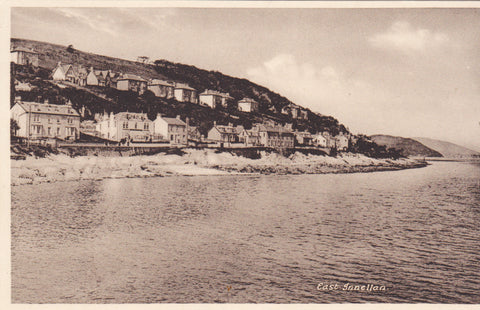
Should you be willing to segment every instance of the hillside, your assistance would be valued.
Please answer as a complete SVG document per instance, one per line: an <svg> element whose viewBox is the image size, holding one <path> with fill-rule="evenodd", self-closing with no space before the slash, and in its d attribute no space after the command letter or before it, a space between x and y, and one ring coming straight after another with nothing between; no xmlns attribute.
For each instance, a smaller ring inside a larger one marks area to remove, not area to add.
<svg viewBox="0 0 480 310"><path fill-rule="evenodd" d="M377 144L385 146L388 148L394 148L400 151L403 156L412 156L435 157L442 157L442 154L432 149L413 139L387 135L373 135L369 137Z"/></svg>
<svg viewBox="0 0 480 310"><path fill-rule="evenodd" d="M39 86L34 93L20 92L16 93L12 88L12 98L16 95L20 95L25 100L47 99L53 103L62 103L62 96L65 100L71 100L76 109L85 109L84 119L91 119L95 113L127 111L134 112L146 112L152 120L158 112L170 116L181 115L183 120L188 117L192 125L198 125L203 133L212 126L214 121L225 124L242 125L249 129L254 122L274 121L281 124L292 123L294 129L303 130L308 130L313 133L327 131L335 135L341 132L348 133L347 129L334 118L330 116L319 115L307 109L308 113L308 120L294 119L289 115L280 114L281 108L293 103L286 98L264 87L244 79L232 77L216 71L209 71L197 68L193 66L170 62L166 60L156 60L152 65L84 52L51 43L12 38L11 43L12 47L22 47L36 51L39 55L39 69L27 71L23 68L12 69L13 79ZM49 74L59 61L63 63L71 63L80 64L85 67L139 75L145 78L155 78L187 83L202 93L206 89L212 89L228 93L237 100L247 97L254 98L260 105L259 113L242 113L233 108L225 110L214 110L198 105L167 100L154 97L152 93L148 91L142 96L136 96L128 92L112 89L89 87L91 92L76 88L60 88L55 85L48 83Z"/></svg>
<svg viewBox="0 0 480 310"><path fill-rule="evenodd" d="M428 147L440 153L447 158L460 158L479 157L480 153L464 147L449 142L433 139L420 137L416 137L412 138L419 142Z"/></svg>

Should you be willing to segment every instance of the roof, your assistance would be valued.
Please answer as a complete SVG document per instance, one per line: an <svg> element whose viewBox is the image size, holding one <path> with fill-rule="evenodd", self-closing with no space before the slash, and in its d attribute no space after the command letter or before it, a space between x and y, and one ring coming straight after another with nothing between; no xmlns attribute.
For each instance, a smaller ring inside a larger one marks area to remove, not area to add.
<svg viewBox="0 0 480 310"><path fill-rule="evenodd" d="M173 83L169 83L168 81L158 79L154 79L148 84L151 85L161 85L170 87L174 87L174 84Z"/></svg>
<svg viewBox="0 0 480 310"><path fill-rule="evenodd" d="M200 96L208 96L206 95L218 96L229 99L235 99L228 94L230 93L223 93L219 91L215 90L211 90L207 89L205 91L200 94Z"/></svg>
<svg viewBox="0 0 480 310"><path fill-rule="evenodd" d="M193 88L186 84L182 83L176 83L175 86L176 89L183 89L196 91L197 90Z"/></svg>
<svg viewBox="0 0 480 310"><path fill-rule="evenodd" d="M40 103L32 102L16 102L21 107L27 112L47 114L58 115L62 115L75 116L80 117L79 113L69 105L57 105Z"/></svg>
<svg viewBox="0 0 480 310"><path fill-rule="evenodd" d="M15 47L17 48L13 48L10 52L24 52L34 54L38 54L37 52L21 47Z"/></svg>
<svg viewBox="0 0 480 310"><path fill-rule="evenodd" d="M237 125L235 128L235 129L237 133L241 133L244 129L244 126L240 125Z"/></svg>
<svg viewBox="0 0 480 310"><path fill-rule="evenodd" d="M119 78L121 78L121 74L117 72L115 72L109 71L110 80L114 82L118 81Z"/></svg>
<svg viewBox="0 0 480 310"><path fill-rule="evenodd" d="M257 126L259 132L277 133L292 134L293 136L293 132L283 127L275 126L270 126L261 125Z"/></svg>
<svg viewBox="0 0 480 310"><path fill-rule="evenodd" d="M107 76L110 73L106 70L93 70L93 72L98 80L105 80Z"/></svg>
<svg viewBox="0 0 480 310"><path fill-rule="evenodd" d="M120 112L114 115L115 119L128 119L126 120L133 119L148 120L147 114L145 113L126 112Z"/></svg>
<svg viewBox="0 0 480 310"><path fill-rule="evenodd" d="M232 126L220 125L214 125L214 129L215 127L220 133L229 134L237 134L236 128Z"/></svg>
<svg viewBox="0 0 480 310"><path fill-rule="evenodd" d="M65 75L67 73L69 69L72 69L73 74L76 76L81 76L79 75L86 76L88 73L86 69L86 68L80 65L64 64L59 63L57 66L54 70L55 70L60 67Z"/></svg>
<svg viewBox="0 0 480 310"><path fill-rule="evenodd" d="M124 74L117 80L134 80L144 82L146 82L146 80L139 76L131 74Z"/></svg>
<svg viewBox="0 0 480 310"><path fill-rule="evenodd" d="M307 131L303 131L301 132L295 132L294 131L295 135L307 137L311 137L313 135L309 132Z"/></svg>
<svg viewBox="0 0 480 310"><path fill-rule="evenodd" d="M259 135L260 135L258 131L252 130L244 130L243 133L244 133L248 136L253 137L259 137Z"/></svg>
<svg viewBox="0 0 480 310"><path fill-rule="evenodd" d="M181 125L186 126L186 123L181 120L177 118L171 118L165 117L161 117L167 124L172 125Z"/></svg>
<svg viewBox="0 0 480 310"><path fill-rule="evenodd" d="M249 103L256 103L258 102L253 99L249 98L244 98L237 103L244 103L242 102Z"/></svg>

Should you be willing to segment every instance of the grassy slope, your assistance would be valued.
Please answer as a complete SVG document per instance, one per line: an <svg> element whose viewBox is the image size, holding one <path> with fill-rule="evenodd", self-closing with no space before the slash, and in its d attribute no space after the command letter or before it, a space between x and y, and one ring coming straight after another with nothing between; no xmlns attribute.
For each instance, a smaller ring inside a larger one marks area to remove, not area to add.
<svg viewBox="0 0 480 310"><path fill-rule="evenodd" d="M394 148L400 150L403 156L414 156L437 157L442 157L442 154L426 146L419 142L409 138L398 137L394 136L384 135L374 135L370 137L373 141L379 145L383 145L389 148Z"/></svg>

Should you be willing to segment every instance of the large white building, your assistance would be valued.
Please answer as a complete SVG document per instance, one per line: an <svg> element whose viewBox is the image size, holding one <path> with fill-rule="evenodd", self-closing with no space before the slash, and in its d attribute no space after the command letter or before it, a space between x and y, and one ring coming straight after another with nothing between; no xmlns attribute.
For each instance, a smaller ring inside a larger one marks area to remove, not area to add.
<svg viewBox="0 0 480 310"><path fill-rule="evenodd" d="M79 138L80 120L80 116L76 110L69 105L58 105L29 102L25 102L17 101L10 111L12 119L16 121L20 128L17 132L17 136L32 139L40 139L55 138L65 140L74 140Z"/></svg>
<svg viewBox="0 0 480 310"><path fill-rule="evenodd" d="M96 130L102 138L114 141L120 141L124 139L133 142L151 142L160 140L160 137L154 135L153 122L149 120L146 114L142 113L121 112L116 114L110 113L110 115L103 115L96 125Z"/></svg>

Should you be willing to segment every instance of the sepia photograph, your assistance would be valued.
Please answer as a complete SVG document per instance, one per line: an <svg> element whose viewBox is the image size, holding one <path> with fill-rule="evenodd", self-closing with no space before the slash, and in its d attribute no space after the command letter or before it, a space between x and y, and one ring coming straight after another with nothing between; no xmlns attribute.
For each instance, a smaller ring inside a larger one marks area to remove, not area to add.
<svg viewBox="0 0 480 310"><path fill-rule="evenodd" d="M128 1L91 3L39 1L1 7L7 17L2 58L3 99L9 102L9 137L6 129L4 186L6 259L9 263L8 304L203 304L421 304L480 305L480 4L413 2L408 6L392 2L312 2L208 1L194 2Z"/></svg>

